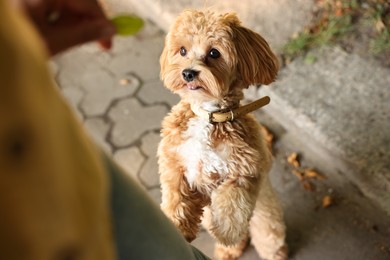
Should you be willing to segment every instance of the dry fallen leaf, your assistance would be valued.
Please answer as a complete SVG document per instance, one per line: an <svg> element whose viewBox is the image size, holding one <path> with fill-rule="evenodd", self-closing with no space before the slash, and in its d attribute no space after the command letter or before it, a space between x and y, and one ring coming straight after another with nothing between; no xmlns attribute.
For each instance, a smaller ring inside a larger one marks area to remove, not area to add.
<svg viewBox="0 0 390 260"><path fill-rule="evenodd" d="M265 139L270 150L272 151L272 144L274 139L274 135L271 133L269 129L264 126L261 127L263 128L261 128L264 139Z"/></svg>
<svg viewBox="0 0 390 260"><path fill-rule="evenodd" d="M119 82L119 84L123 86L128 85L130 81L127 79L121 79Z"/></svg>
<svg viewBox="0 0 390 260"><path fill-rule="evenodd" d="M300 181L303 181L304 179L304 175L301 171L294 169L291 171L295 176L297 176Z"/></svg>
<svg viewBox="0 0 390 260"><path fill-rule="evenodd" d="M326 177L320 173L313 169L309 168L302 168L300 167L300 163L298 159L298 153L296 152L292 152L287 158L288 163L294 167L291 171L291 173L297 177L303 186L305 190L311 191L312 192L316 191L316 187L314 183L312 182L315 180L322 180L326 179ZM326 207L330 205L330 204L326 206Z"/></svg>
<svg viewBox="0 0 390 260"><path fill-rule="evenodd" d="M304 169L304 176L307 178L316 178L322 180L326 179L327 178L323 175L312 169Z"/></svg>
<svg viewBox="0 0 390 260"><path fill-rule="evenodd" d="M383 21L379 18L378 18L375 24L375 27L378 32L382 32L386 27Z"/></svg>
<svg viewBox="0 0 390 260"><path fill-rule="evenodd" d="M315 191L315 187L314 184L313 184L310 182L306 180L303 180L302 182L304 189L305 189L312 192Z"/></svg>
<svg viewBox="0 0 390 260"><path fill-rule="evenodd" d="M322 202L322 207L325 208L326 208L332 205L333 203L332 197L328 195L327 195L323 197Z"/></svg>
<svg viewBox="0 0 390 260"><path fill-rule="evenodd" d="M274 136L270 131L269 129L264 126L262 127L262 131L264 135L265 140L268 142L272 142L274 138Z"/></svg>
<svg viewBox="0 0 390 260"><path fill-rule="evenodd" d="M288 163L292 165L297 168L300 167L300 164L298 160L298 154L295 152L294 152L290 154L287 159Z"/></svg>

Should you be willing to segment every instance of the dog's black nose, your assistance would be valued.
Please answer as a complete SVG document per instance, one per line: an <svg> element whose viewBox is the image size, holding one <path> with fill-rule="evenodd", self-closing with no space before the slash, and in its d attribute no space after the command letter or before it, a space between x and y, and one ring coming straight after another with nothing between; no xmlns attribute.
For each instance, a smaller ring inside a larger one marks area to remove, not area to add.
<svg viewBox="0 0 390 260"><path fill-rule="evenodd" d="M185 81L189 82L193 81L198 74L199 72L194 70L188 69L186 69L182 71L182 75Z"/></svg>

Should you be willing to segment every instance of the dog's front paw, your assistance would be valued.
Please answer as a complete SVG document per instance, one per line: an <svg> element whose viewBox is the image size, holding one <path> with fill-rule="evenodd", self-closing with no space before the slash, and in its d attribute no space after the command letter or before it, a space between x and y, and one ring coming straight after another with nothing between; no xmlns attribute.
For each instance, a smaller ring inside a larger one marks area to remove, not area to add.
<svg viewBox="0 0 390 260"><path fill-rule="evenodd" d="M230 220L223 220L219 219L221 220L216 220L213 224L213 229L212 227L211 231L220 244L228 246L234 245L240 242L243 238L248 230L248 224L235 222L237 223L235 224L234 225L234 220L228 219Z"/></svg>
<svg viewBox="0 0 390 260"><path fill-rule="evenodd" d="M264 259L271 260L286 260L288 257L288 248L286 244L282 245L277 251L271 254L267 255L262 255Z"/></svg>
<svg viewBox="0 0 390 260"><path fill-rule="evenodd" d="M183 181L179 188L180 192L172 188L168 189L166 188L162 190L163 194L161 206L162 210L165 214L174 224L181 232L185 239L189 242L193 241L196 237L198 233L200 226L201 221L201 217L203 213L203 208L205 203L196 191L192 191L187 187L185 182Z"/></svg>
<svg viewBox="0 0 390 260"><path fill-rule="evenodd" d="M212 200L210 208L211 210L211 230L216 239L222 244L229 246L240 243L244 237L248 232L249 222L252 215L253 207L248 195L243 189L231 186L227 186L222 190L212 195Z"/></svg>
<svg viewBox="0 0 390 260"><path fill-rule="evenodd" d="M245 236L243 240L238 244L233 246L225 246L218 243L216 245L214 253L215 259L220 260L234 260L240 257L247 246L248 244L249 236Z"/></svg>

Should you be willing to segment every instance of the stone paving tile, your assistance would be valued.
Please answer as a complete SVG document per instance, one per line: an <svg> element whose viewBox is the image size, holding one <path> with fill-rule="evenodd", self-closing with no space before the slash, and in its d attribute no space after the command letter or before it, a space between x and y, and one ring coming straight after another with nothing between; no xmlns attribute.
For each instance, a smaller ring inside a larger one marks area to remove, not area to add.
<svg viewBox="0 0 390 260"><path fill-rule="evenodd" d="M101 1L103 8L108 17L123 13L133 13L134 8L132 4L127 0L103 0L105 1Z"/></svg>
<svg viewBox="0 0 390 260"><path fill-rule="evenodd" d="M139 176L141 182L146 188L150 188L158 186L160 184L159 180L158 171L158 166L157 161L154 157L153 159L149 158L146 162L141 169Z"/></svg>
<svg viewBox="0 0 390 260"><path fill-rule="evenodd" d="M109 51L102 51L96 43L85 44L55 57L49 64L66 99L79 117L84 123L87 130L95 141L107 152L113 154L114 159L124 170L151 189L151 194L158 202L160 195L158 186L159 180L157 168L156 150L159 139L157 132L160 128L161 121L168 111L168 106L177 103L177 98L163 87L159 79L159 57L163 47L164 33L156 26L147 21L144 28L136 37L115 37L113 41L113 48ZM125 10L130 10L127 2L121 7L120 0L113 9L112 14ZM133 143L142 144L142 151L136 146L127 147Z"/></svg>
<svg viewBox="0 0 390 260"><path fill-rule="evenodd" d="M141 142L141 150L150 158L157 158L157 149L158 143L160 140L160 136L159 132L151 132L146 135L142 137Z"/></svg>
<svg viewBox="0 0 390 260"><path fill-rule="evenodd" d="M165 106L160 105L145 107L137 100L134 98L121 100L111 108L108 114L111 120L115 121L111 135L110 140L115 146L120 147L126 146L131 144L140 138L142 134L149 130L158 130L160 127L161 121L168 111Z"/></svg>
<svg viewBox="0 0 390 260"><path fill-rule="evenodd" d="M215 243L214 239L212 238L206 230L202 230L198 235L197 237L191 244L202 251L205 254L210 257L214 256L213 255Z"/></svg>
<svg viewBox="0 0 390 260"><path fill-rule="evenodd" d="M153 38L161 39L163 43L163 38L165 34L159 28L152 24L147 21L143 29L136 35L132 37L126 37L116 36L114 40L113 48L109 51L112 55L117 56L123 55L133 58L129 53L136 53L139 51L135 50L139 47L144 48L143 42L148 41ZM156 52L156 58L159 58L160 53ZM161 43L157 47L162 50ZM156 46L148 46L155 50Z"/></svg>
<svg viewBox="0 0 390 260"><path fill-rule="evenodd" d="M148 192L151 197L157 204L158 205L162 204L161 203L161 191L160 187L155 188L151 189Z"/></svg>
<svg viewBox="0 0 390 260"><path fill-rule="evenodd" d="M68 88L63 88L62 91L63 95L67 101L68 101L71 106L71 107L81 121L84 117L80 110L78 108L80 102L84 96L84 92L80 89L78 88L74 88L66 87Z"/></svg>
<svg viewBox="0 0 390 260"><path fill-rule="evenodd" d="M165 103L169 105L169 106L173 106L179 102L179 96L172 93L162 85L164 84L159 80L153 80L142 85L142 87L138 93L137 94L138 97L145 103L150 105L152 104Z"/></svg>
<svg viewBox="0 0 390 260"><path fill-rule="evenodd" d="M106 137L109 131L110 125L102 119L100 118L93 118L85 120L84 125L86 128L88 132L97 144L98 145L106 152L110 154L111 154L112 148L108 142L106 141Z"/></svg>
<svg viewBox="0 0 390 260"><path fill-rule="evenodd" d="M94 54L82 50L87 47L83 47L83 49L77 47L70 50L69 51L55 57L53 60L57 65L59 67L56 79L62 89L67 87L74 88L80 88L80 80L84 74L90 72L94 72L102 70L100 64L93 60ZM95 46L95 43L91 43L90 46Z"/></svg>
<svg viewBox="0 0 390 260"><path fill-rule="evenodd" d="M144 156L143 156L138 148L134 146L129 148L117 150L114 154L114 158L115 162L119 164L124 170L127 173L139 182L137 175L141 167L145 160Z"/></svg>
<svg viewBox="0 0 390 260"><path fill-rule="evenodd" d="M129 58L132 56L128 54L134 51L134 46L137 40L135 37L119 37L119 36L114 38L113 47L110 51L110 53L114 56L119 56L121 55L126 56Z"/></svg>
<svg viewBox="0 0 390 260"><path fill-rule="evenodd" d="M74 88L66 87L67 88L63 88L62 91L63 95L70 104L72 107L77 108L79 105L84 96L84 92L82 89L78 88Z"/></svg>
<svg viewBox="0 0 390 260"><path fill-rule="evenodd" d="M49 68L52 73L53 76L56 77L59 71L59 67L57 63L55 61L51 60L48 63Z"/></svg>
<svg viewBox="0 0 390 260"><path fill-rule="evenodd" d="M116 75L120 75L131 71L141 78L143 82L159 78L160 65L159 64L159 58L163 48L162 34L161 37L156 37L146 40L134 38L131 43L132 48L128 50L121 52L116 53L113 57L107 64L107 69Z"/></svg>
<svg viewBox="0 0 390 260"><path fill-rule="evenodd" d="M160 141L160 137L158 133L151 132L144 136L141 140L141 150L146 154L148 158L145 164L142 168L140 172L139 177L142 183L147 187L154 187L160 185L158 171L157 157L156 157L158 142Z"/></svg>
<svg viewBox="0 0 390 260"><path fill-rule="evenodd" d="M112 101L121 97L126 97L133 94L136 91L140 84L137 78L129 74L123 77L125 81L122 85L120 79L108 72L103 70L90 73L84 75L82 79L81 84L82 88L85 89L87 94L81 103L81 107L83 111L86 116L93 116L102 115L106 112L110 105Z"/></svg>

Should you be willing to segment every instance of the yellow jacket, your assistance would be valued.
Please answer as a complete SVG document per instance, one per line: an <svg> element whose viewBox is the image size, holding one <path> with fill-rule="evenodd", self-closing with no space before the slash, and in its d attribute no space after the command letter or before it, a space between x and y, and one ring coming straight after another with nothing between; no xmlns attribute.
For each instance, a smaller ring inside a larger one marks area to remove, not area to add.
<svg viewBox="0 0 390 260"><path fill-rule="evenodd" d="M109 188L108 177L100 160L100 155L81 128L54 85L46 64L47 55L36 31L31 26L23 15L9 6L6 1L0 0L0 251L1 259L27 259L31 260L62 259L115 259L109 208Z"/></svg>

